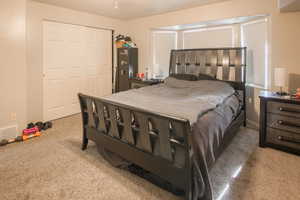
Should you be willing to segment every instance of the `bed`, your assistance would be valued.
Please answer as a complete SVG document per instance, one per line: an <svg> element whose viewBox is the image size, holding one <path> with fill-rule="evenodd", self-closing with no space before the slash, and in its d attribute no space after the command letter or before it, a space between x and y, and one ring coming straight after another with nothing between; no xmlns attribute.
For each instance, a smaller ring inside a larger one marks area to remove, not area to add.
<svg viewBox="0 0 300 200"><path fill-rule="evenodd" d="M185 199L212 199L212 193L209 176L209 170L237 132L240 126L246 124L245 87L246 61L246 48L216 48L214 49L194 49L172 50L170 60L170 77L166 79L164 83L114 94L109 96L100 98L79 94L83 123L83 141L82 150L86 149L89 140L96 142L99 153L115 166L134 164L154 174L169 183L175 188L184 191ZM190 80L196 76L198 80Z"/></svg>

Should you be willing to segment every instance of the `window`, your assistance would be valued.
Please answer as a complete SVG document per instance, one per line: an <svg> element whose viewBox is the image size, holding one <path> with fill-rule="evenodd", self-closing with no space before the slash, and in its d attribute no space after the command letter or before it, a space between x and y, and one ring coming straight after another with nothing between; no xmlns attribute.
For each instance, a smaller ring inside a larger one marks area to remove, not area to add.
<svg viewBox="0 0 300 200"><path fill-rule="evenodd" d="M268 34L268 23L267 19L262 19L264 20L260 20L247 23L241 25L241 34L242 46L247 47L247 83L253 86L263 88L267 88L269 83L268 82L269 77L268 74L268 40L267 42Z"/></svg>
<svg viewBox="0 0 300 200"><path fill-rule="evenodd" d="M229 47L233 47L234 45L234 38L233 30L234 30L232 26L225 26L221 27L209 28L204 28L193 30L183 31L183 46L185 49L200 48L208 48Z"/></svg>
<svg viewBox="0 0 300 200"><path fill-rule="evenodd" d="M163 77L163 78L168 76L169 75L170 55L171 50L177 48L177 32L173 31L153 31L153 73L157 76Z"/></svg>
<svg viewBox="0 0 300 200"><path fill-rule="evenodd" d="M247 74L246 81L248 85L259 88L266 89L270 86L270 82L269 61L270 59L268 43L268 17L258 18L254 21L250 21L242 23L241 22L229 25L225 25L216 27L204 27L196 29L173 31L157 31L153 32L153 73L164 77L168 76L170 52L171 49L177 49L177 42L183 49L203 48L237 47L247 47L247 69L246 67ZM176 36L178 32L179 36Z"/></svg>

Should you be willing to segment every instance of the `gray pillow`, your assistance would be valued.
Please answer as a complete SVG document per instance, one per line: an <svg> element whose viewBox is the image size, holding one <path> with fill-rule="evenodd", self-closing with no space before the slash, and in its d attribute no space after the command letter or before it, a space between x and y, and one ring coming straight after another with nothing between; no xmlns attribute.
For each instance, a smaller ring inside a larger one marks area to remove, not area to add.
<svg viewBox="0 0 300 200"><path fill-rule="evenodd" d="M196 75L190 74L170 74L170 78L171 77L181 80L196 81L198 80L198 77Z"/></svg>
<svg viewBox="0 0 300 200"><path fill-rule="evenodd" d="M198 79L199 80L218 80L216 78L210 75L204 74L199 74Z"/></svg>

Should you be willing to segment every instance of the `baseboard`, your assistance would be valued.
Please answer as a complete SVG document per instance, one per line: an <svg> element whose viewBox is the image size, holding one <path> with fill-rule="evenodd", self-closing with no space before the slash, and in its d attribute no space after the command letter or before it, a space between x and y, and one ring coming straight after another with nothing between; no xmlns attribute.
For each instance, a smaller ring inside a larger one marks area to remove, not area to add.
<svg viewBox="0 0 300 200"><path fill-rule="evenodd" d="M250 128L258 131L259 129L259 123L252 120L247 119L247 128Z"/></svg>
<svg viewBox="0 0 300 200"><path fill-rule="evenodd" d="M16 125L11 125L13 126L4 127L0 128L0 140L6 139L10 139L14 138L18 136L18 126Z"/></svg>

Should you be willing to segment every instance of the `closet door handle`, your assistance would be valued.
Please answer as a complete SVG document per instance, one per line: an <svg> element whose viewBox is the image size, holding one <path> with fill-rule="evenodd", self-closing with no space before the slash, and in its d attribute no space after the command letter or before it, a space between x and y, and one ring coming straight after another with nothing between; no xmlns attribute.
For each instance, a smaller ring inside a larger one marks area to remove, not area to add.
<svg viewBox="0 0 300 200"><path fill-rule="evenodd" d="M296 144L300 144L300 139L295 139L290 137L282 136L278 136L277 139L281 141L292 143Z"/></svg>

